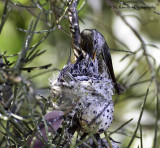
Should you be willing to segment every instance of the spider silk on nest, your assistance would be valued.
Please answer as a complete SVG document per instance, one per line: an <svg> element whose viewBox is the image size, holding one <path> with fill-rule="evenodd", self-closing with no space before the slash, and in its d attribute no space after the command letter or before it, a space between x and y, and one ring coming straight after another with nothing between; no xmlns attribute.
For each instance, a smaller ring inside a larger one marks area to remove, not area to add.
<svg viewBox="0 0 160 148"><path fill-rule="evenodd" d="M110 79L108 75L99 74L98 69L98 64L97 59L92 60L87 54L86 54L85 58L75 63L70 63L63 68L60 73L57 79L56 80L50 79L51 92L52 92L54 100L53 100L56 104L57 108L63 111L67 111L71 109L73 109L72 110L69 115L74 116L78 119L83 131L87 132L88 128L90 129L88 130L95 130L96 133L105 131L109 127L112 122L113 118L113 114L114 108L112 100L112 95L114 95L114 88L112 80Z"/></svg>

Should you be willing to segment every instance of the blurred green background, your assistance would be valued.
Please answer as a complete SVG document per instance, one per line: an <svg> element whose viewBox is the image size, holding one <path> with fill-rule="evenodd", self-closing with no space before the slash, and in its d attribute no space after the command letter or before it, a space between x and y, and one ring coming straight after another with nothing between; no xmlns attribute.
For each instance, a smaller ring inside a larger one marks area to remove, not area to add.
<svg viewBox="0 0 160 148"><path fill-rule="evenodd" d="M81 32L84 29L96 29L104 35L108 44L111 49L111 53L116 76L118 80L126 89L125 93L120 96L115 95L113 99L115 100L115 113L113 125L108 130L112 131L128 120L133 118L133 120L128 124L118 133L112 135L113 139L122 143L120 146L122 148L126 147L132 135L140 113L141 107L151 76L148 64L145 58L140 41L133 32L115 12L115 10L120 11L127 21L140 35L146 43L147 51L154 58L156 63L154 63L152 58L149 59L156 71L160 64L160 14L160 3L157 1L140 1L133 3L124 2L119 4L120 0L114 3L115 7L111 8L108 6L105 0L87 0L89 1L80 0L78 7L80 13L78 13ZM7 51L6 55L12 55L21 51L25 39L26 33L24 32L28 27L32 18L35 22L38 12L42 11L41 19L38 23L37 31L48 30L62 14L66 7L62 1L50 0L51 1L39 0L40 3L47 3L42 9L37 7L33 8L27 7L21 7L21 5L30 6L33 4L31 0L22 0L16 1L17 0L9 2L10 10L6 21L0 35L0 54ZM24 77L30 81L38 92L48 95L49 91L49 78L53 77L56 79L59 72L57 71L53 71L54 67L61 70L67 61L70 53L71 45L71 40L69 28L69 23L66 15L60 23L62 29L56 29L50 33L43 43L37 48L41 50L45 50L47 51L25 67L35 67L45 65L51 63L52 65L49 69L39 70L33 70L31 73L23 72ZM155 84L152 83L141 123L143 131L143 144L144 148L151 148L153 143L155 123L156 118L155 111L156 105ZM37 43L45 33L36 33L32 41L32 45ZM0 1L0 19L1 21L4 8L4 0ZM132 148L138 147L141 143L137 137L132 146ZM42 75L33 78L31 77L45 71L50 71ZM7 59L11 62L16 60L18 56L15 56ZM49 11L53 6L54 13L50 13ZM160 133L158 129L158 137L160 140ZM20 6L13 5L13 3L19 4ZM130 7L135 5L137 9ZM73 57L71 61L75 61ZM160 75L158 71L158 77Z"/></svg>

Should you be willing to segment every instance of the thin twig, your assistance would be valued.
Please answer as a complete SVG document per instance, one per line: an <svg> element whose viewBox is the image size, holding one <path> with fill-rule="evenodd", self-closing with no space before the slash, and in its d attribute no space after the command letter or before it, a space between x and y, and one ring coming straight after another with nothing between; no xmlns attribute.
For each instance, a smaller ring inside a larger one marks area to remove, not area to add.
<svg viewBox="0 0 160 148"><path fill-rule="evenodd" d="M20 74L21 71L20 70L27 61L24 60L26 60L26 56L29 49L30 44L33 37L34 33L33 33L36 28L41 15L41 12L40 12L38 17L37 18L36 23L35 21L34 27L33 25L33 21L30 22L32 23L30 23L26 39L24 44L22 50L21 54L20 54L18 59L14 67L13 68L16 72L17 70L17 74ZM32 25L33 27L33 31L32 29Z"/></svg>
<svg viewBox="0 0 160 148"><path fill-rule="evenodd" d="M133 142L136 135L141 122L142 117L144 110L146 102L148 95L149 90L152 82L153 81L152 79L147 89L145 97L142 104L141 110L137 124L133 135L127 147L127 148L131 148L130 147Z"/></svg>
<svg viewBox="0 0 160 148"><path fill-rule="evenodd" d="M143 148L143 138L142 127L140 123L140 142L141 148Z"/></svg>
<svg viewBox="0 0 160 148"><path fill-rule="evenodd" d="M115 133L125 126L126 125L133 120L133 118L124 123L119 127L115 130L111 132L110 132L109 136L113 134L114 133Z"/></svg>
<svg viewBox="0 0 160 148"><path fill-rule="evenodd" d="M73 0L71 0L71 2L66 8L63 13L56 22L57 25L61 22L63 18L68 11L68 10L73 2Z"/></svg>
<svg viewBox="0 0 160 148"><path fill-rule="evenodd" d="M155 123L155 129L154 127L155 130L154 135L154 139L153 148L157 148L157 141L158 133L157 135L159 127L158 126L159 112L159 98L160 100L159 95L160 89L159 91L159 86L160 85L156 84L157 88L156 86L156 101L155 114L156 118ZM157 80L156 83L158 83Z"/></svg>
<svg viewBox="0 0 160 148"><path fill-rule="evenodd" d="M5 0L5 4L2 16L0 27L0 35L2 30L2 29L4 25L11 10L11 8L8 4L8 0Z"/></svg>

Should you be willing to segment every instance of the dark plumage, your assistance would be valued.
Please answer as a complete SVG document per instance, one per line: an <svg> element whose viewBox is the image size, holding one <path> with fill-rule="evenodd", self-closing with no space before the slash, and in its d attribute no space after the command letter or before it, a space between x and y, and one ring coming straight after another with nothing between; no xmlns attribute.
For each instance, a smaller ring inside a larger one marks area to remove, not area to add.
<svg viewBox="0 0 160 148"><path fill-rule="evenodd" d="M123 87L119 84L116 82L116 78L115 77L112 63L112 59L110 53L109 48L107 44L103 35L96 30L92 29L86 29L82 31L80 35L80 45L84 55L87 54L93 59L97 60L98 64L98 69L99 73L105 76L109 76L111 78L115 88L116 92L119 94L124 91Z"/></svg>

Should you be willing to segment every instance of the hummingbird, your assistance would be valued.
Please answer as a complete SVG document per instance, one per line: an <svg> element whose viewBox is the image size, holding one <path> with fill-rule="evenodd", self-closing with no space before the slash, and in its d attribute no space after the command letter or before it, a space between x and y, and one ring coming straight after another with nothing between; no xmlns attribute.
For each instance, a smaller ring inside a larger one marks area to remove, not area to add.
<svg viewBox="0 0 160 148"><path fill-rule="evenodd" d="M115 89L117 93L118 94L119 94L124 91L124 90L123 86L122 86L116 82L116 80L113 68L112 60L111 55L109 50L110 50L103 35L101 33L94 29L86 29L82 31L80 35L80 44L83 55L84 55L88 54L93 60L97 61L98 71L103 77L107 77L111 78Z"/></svg>
<svg viewBox="0 0 160 148"><path fill-rule="evenodd" d="M70 29L72 40L72 47L75 58L75 63L68 62L60 72L59 77L55 80L51 79L50 82L51 87L51 91L55 97L55 102L57 107L61 110L67 112L72 109L69 115L78 119L80 126L84 132L94 131L96 133L100 133L108 129L111 124L113 119L114 105L112 100L112 96L114 93L114 86L116 89L118 84L116 82L113 70L111 56L108 58L107 45L105 39L98 31L94 30L90 30L86 29L80 35L80 30L78 22L77 9L77 0L74 0L71 5L68 12L69 19L70 25ZM109 68L110 74L107 70L108 66L110 66L108 63L111 63L111 69ZM109 75L113 75L113 78L109 78ZM115 84L113 87L113 82Z"/></svg>
<svg viewBox="0 0 160 148"><path fill-rule="evenodd" d="M51 81L51 88L53 93L56 96L60 97L59 101L57 102L61 110L66 110L72 104L76 104L73 111L73 116L77 116L80 124L83 130L83 131L87 132L86 126L91 130L95 130L96 133L99 133L108 129L111 124L113 119L114 105L112 99L114 88L119 95L123 90L122 86L116 82L116 79L114 73L111 56L109 50L108 46L103 35L96 30L90 29L86 29L81 32L80 36L80 40L79 44L80 44L81 53L78 57L77 61L74 63L69 63L62 69L58 78L56 81ZM97 124L100 124L98 128L96 130Z"/></svg>

